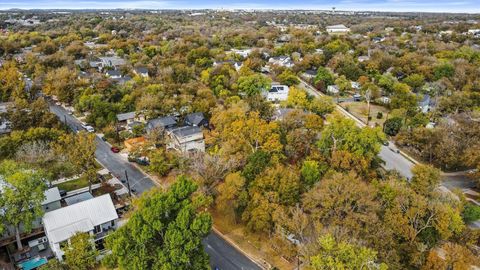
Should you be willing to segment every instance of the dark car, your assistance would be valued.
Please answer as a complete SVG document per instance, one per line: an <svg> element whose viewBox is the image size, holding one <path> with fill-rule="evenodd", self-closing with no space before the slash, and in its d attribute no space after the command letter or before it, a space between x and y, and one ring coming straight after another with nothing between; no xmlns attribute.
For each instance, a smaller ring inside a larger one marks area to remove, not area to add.
<svg viewBox="0 0 480 270"><path fill-rule="evenodd" d="M114 153L119 153L120 151L120 149L114 146L112 148L111 146L111 151Z"/></svg>

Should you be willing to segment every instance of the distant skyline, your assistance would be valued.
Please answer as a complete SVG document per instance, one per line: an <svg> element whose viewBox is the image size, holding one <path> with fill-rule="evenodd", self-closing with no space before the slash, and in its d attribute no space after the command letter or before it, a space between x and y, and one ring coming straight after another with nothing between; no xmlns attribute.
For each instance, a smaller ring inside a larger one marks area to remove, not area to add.
<svg viewBox="0 0 480 270"><path fill-rule="evenodd" d="M15 8L24 9L113 9L117 8L126 9L229 9L297 9L328 10L335 6L337 10L358 11L391 11L404 12L408 11L419 12L447 12L480 13L480 5L477 0L369 0L342 0L338 1L326 0L305 0L301 1L273 0L205 0L201 1L189 0L141 0L137 1L127 0L78 0L80 1L69 0L0 0L0 9L3 10Z"/></svg>

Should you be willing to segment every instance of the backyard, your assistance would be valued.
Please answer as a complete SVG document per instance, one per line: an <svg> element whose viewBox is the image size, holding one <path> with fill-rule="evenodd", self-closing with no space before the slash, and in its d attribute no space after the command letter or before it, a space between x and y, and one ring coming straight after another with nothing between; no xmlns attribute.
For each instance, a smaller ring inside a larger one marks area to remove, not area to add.
<svg viewBox="0 0 480 270"><path fill-rule="evenodd" d="M366 102L345 102L338 104L342 107L355 116L363 122L366 123L367 121L368 107ZM375 125L382 126L386 119L387 113L388 115L389 110L385 107L373 104L370 104L370 117L371 115L370 125ZM381 118L378 117L380 112L381 114Z"/></svg>

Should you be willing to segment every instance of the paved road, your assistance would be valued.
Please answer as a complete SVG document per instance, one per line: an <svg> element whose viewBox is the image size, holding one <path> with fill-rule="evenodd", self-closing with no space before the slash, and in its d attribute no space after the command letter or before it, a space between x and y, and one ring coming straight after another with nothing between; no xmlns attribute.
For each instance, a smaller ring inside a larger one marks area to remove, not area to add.
<svg viewBox="0 0 480 270"><path fill-rule="evenodd" d="M393 142L389 142L389 146L382 145L379 155L380 158L385 161L384 168L390 170L394 169L398 171L401 175L409 179L413 176L411 170L414 164L408 159L399 153L397 153ZM301 81L300 86L304 89L311 95L317 97L325 96L323 94L309 85L303 81ZM366 125L346 111L341 107L337 104L337 110L346 116L352 119L356 122L359 127L365 127Z"/></svg>
<svg viewBox="0 0 480 270"><path fill-rule="evenodd" d="M119 179L125 180L125 169L127 172L131 189L135 190L134 194L138 195L156 186L154 181L148 176L134 166L111 151L109 145L98 137L96 139L97 147L96 158L111 172ZM222 270L260 270L261 268L214 232L213 232L202 241L206 251L210 256L210 263L213 269L217 267ZM70 128L77 130L83 130L82 123L72 116L68 114L66 110L62 107L50 102L50 110L62 121L66 121Z"/></svg>

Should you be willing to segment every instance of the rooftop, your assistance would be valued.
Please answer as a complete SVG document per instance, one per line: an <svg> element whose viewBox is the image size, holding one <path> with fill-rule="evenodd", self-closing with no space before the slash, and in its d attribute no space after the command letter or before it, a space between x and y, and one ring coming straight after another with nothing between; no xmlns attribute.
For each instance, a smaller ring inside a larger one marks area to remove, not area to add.
<svg viewBox="0 0 480 270"><path fill-rule="evenodd" d="M93 230L94 226L106 223L119 218L118 217L109 193L101 196L49 212L44 215L43 220L45 231L50 241L54 243L58 243L68 239L78 232L87 232Z"/></svg>
<svg viewBox="0 0 480 270"><path fill-rule="evenodd" d="M183 126L185 127L180 127L176 129L172 130L172 132L175 136L180 137L187 137L195 134L202 133L202 129L196 126Z"/></svg>
<svg viewBox="0 0 480 270"><path fill-rule="evenodd" d="M117 116L116 116L118 121L124 121L126 120L135 118L135 112L129 112L125 113L117 114Z"/></svg>

